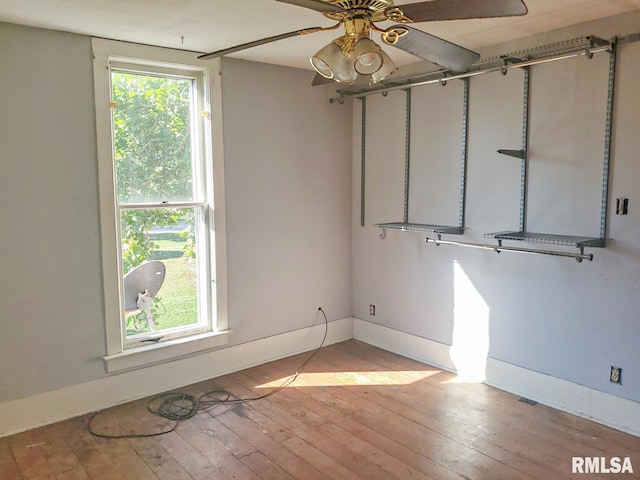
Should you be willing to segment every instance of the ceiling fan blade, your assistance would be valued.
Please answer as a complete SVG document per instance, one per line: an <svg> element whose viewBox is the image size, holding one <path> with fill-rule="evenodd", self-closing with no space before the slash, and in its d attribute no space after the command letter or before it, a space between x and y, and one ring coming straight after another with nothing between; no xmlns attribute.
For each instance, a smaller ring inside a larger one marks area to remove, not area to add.
<svg viewBox="0 0 640 480"><path fill-rule="evenodd" d="M405 16L415 22L483 18L517 16L525 15L528 11L527 7L522 0L477 0L473 1L465 0L433 0L418 3L399 5L391 8L400 8Z"/></svg>
<svg viewBox="0 0 640 480"><path fill-rule="evenodd" d="M312 28L303 29L274 36L238 45L224 49L201 55L197 58L202 59L208 59L215 58L247 49L296 36L314 33L322 30L322 27L310 27Z"/></svg>
<svg viewBox="0 0 640 480"><path fill-rule="evenodd" d="M316 73L313 78L311 84L312 87L331 83L335 83L333 79L329 79L317 73Z"/></svg>
<svg viewBox="0 0 640 480"><path fill-rule="evenodd" d="M325 12L342 13L346 11L346 10L339 6L335 5L319 0L275 0L280 2L285 3L296 5L306 8L321 12Z"/></svg>
<svg viewBox="0 0 640 480"><path fill-rule="evenodd" d="M390 28L400 30L407 29L408 33L398 36L396 42L384 42L386 43L454 72L461 72L466 70L480 58L480 54L432 35L410 27L406 25L396 25Z"/></svg>

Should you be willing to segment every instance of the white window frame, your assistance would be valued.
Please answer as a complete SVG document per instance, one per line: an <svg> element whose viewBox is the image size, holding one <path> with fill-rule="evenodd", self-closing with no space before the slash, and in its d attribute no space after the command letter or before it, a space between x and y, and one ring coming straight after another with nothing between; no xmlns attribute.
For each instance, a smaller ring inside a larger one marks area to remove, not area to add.
<svg viewBox="0 0 640 480"><path fill-rule="evenodd" d="M187 356L228 344L227 293L226 231L224 200L224 176L221 87L219 59L199 61L195 53L93 38L94 76L98 163L104 302L107 355L103 356L108 373L138 368ZM115 174L111 102L111 73L110 66L113 61L119 69L123 64L144 65L155 68L171 67L201 73L204 79L204 150L206 161L206 190L213 191L209 220L211 235L209 247L211 270L211 298L209 302L210 328L193 334L165 339L160 342L135 346L127 345L123 322L123 288L120 270L119 223L120 219L115 197Z"/></svg>

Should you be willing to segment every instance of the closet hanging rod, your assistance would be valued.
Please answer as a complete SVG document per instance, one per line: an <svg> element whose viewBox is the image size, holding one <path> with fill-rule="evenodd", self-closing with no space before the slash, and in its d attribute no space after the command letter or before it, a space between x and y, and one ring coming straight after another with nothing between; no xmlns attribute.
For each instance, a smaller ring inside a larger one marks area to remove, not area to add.
<svg viewBox="0 0 640 480"><path fill-rule="evenodd" d="M466 72L449 76L444 75L439 78L413 82L409 81L402 84L385 86L381 85L380 87L356 93L340 92L340 98L331 98L330 102L338 101L346 97L355 98L360 98L377 93L410 88L430 84L439 83L446 84L448 80L462 79L489 73L500 71L504 73L508 70L515 68L520 68L586 55L590 57L595 53L606 52L610 52L612 48L610 44L605 45L600 45L590 48L582 49L572 52L559 54L554 56L547 57L529 60L524 60L514 63L507 63L504 65Z"/></svg>
<svg viewBox="0 0 640 480"><path fill-rule="evenodd" d="M444 245L448 245L487 250L491 250L497 253L506 252L546 255L565 257L573 258L580 263L584 260L593 261L593 255L584 253L583 248L580 248L580 253L563 252L546 250L531 249L516 247L507 247L499 245L478 244L474 243L444 240L440 239L427 238L425 240L427 244Z"/></svg>

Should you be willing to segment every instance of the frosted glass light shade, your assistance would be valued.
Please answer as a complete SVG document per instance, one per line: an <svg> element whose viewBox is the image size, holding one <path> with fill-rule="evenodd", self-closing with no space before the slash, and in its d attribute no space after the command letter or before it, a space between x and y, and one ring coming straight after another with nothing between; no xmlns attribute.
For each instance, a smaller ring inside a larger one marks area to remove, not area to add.
<svg viewBox="0 0 640 480"><path fill-rule="evenodd" d="M353 55L355 58L355 69L359 74L366 75L370 75L380 70L383 64L383 59L380 47L370 39L365 37L366 38L360 38L355 45Z"/></svg>
<svg viewBox="0 0 640 480"><path fill-rule="evenodd" d="M384 79L390 75L395 71L397 67L389 56L381 49L379 49L379 53L383 61L382 67L371 75L371 82L376 83Z"/></svg>
<svg viewBox="0 0 640 480"><path fill-rule="evenodd" d="M339 45L334 42L331 42L320 50L310 58L310 62L317 73L326 78L333 79L336 73L344 59L344 54Z"/></svg>
<svg viewBox="0 0 640 480"><path fill-rule="evenodd" d="M344 84L350 84L354 83L357 79L358 75L354 67L354 63L355 59L351 56L345 55L339 67L335 70L333 79L338 82Z"/></svg>

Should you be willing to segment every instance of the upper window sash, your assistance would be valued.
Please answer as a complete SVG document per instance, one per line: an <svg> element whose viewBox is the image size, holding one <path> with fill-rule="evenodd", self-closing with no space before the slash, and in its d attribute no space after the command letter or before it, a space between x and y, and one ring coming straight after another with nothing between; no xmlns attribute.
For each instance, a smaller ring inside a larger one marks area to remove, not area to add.
<svg viewBox="0 0 640 480"><path fill-rule="evenodd" d="M128 61L111 59L109 61L110 83L113 79L113 73L129 74L150 77L156 76L159 78L181 80L189 82L190 99L189 110L189 150L191 154L191 193L178 197L173 197L168 194L159 193L157 198L134 199L122 198L116 187L116 197L118 204L136 203L160 201L208 201L211 194L211 186L206 180L209 169L207 163L210 153L207 148L207 141L206 128L209 109L206 103L207 96L206 80L208 76L206 71L201 68L185 69L182 65L159 66L154 62L146 62L132 59ZM115 117L119 107L112 97L111 105L114 110L112 116L112 128L115 127ZM112 95L114 86L110 85L110 91ZM116 134L112 130L112 137ZM169 170L166 175L170 175Z"/></svg>

